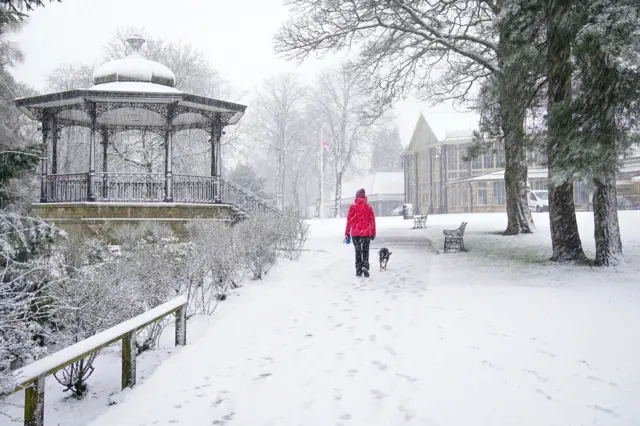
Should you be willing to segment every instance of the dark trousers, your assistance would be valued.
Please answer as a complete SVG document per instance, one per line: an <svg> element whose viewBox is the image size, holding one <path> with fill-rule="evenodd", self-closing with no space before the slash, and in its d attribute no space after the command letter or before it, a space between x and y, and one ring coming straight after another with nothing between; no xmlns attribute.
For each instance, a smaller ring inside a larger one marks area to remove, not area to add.
<svg viewBox="0 0 640 426"><path fill-rule="evenodd" d="M355 250L355 264L357 272L361 272L365 268L369 271L369 249L370 245L371 237L367 236L353 236L352 239Z"/></svg>

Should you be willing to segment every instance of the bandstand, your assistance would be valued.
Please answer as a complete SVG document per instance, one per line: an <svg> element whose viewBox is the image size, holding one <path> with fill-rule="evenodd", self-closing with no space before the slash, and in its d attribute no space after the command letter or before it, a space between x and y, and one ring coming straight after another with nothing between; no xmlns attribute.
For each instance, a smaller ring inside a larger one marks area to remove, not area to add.
<svg viewBox="0 0 640 426"><path fill-rule="evenodd" d="M221 139L224 127L238 123L246 110L246 106L182 92L175 87L176 81L174 73L164 65L144 58L138 51L145 41L138 36L127 40L132 50L128 57L104 63L93 74L93 87L16 99L16 106L28 116L41 123L43 147L46 153L41 163L41 179L40 202L33 205L34 213L43 218L52 220L61 227L73 231L86 226L108 222L123 223L148 220L163 222L181 222L195 220L236 220L258 211L280 211L273 206L241 187L221 177ZM109 170L108 157L112 137L118 132L140 130L154 133L163 138L164 154L164 173L116 172ZM176 132L199 128L210 134L210 174L206 176L173 173L173 139ZM58 157L60 144L66 142L59 137L62 128L79 125L89 129L89 152L84 173L67 173L59 168ZM96 170L96 155L102 155L102 170Z"/></svg>

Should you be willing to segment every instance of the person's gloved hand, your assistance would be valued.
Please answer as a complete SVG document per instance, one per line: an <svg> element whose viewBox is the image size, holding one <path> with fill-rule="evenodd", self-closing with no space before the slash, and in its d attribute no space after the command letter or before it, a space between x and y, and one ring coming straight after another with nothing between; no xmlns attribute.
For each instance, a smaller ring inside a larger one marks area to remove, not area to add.
<svg viewBox="0 0 640 426"><path fill-rule="evenodd" d="M347 235L346 237L345 235L344 243L346 244L350 244L351 240L351 237Z"/></svg>
<svg viewBox="0 0 640 426"><path fill-rule="evenodd" d="M371 241L374 241L375 240L375 236L372 236L371 239Z"/></svg>

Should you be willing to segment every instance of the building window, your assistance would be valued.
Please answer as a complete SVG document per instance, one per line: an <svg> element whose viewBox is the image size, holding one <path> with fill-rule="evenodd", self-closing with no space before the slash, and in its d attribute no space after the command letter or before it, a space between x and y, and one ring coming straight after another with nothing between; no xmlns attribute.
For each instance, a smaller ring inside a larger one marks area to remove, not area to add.
<svg viewBox="0 0 640 426"><path fill-rule="evenodd" d="M487 183L485 182L479 182L477 185L477 201L478 205L487 205L488 203L487 188Z"/></svg>
<svg viewBox="0 0 640 426"><path fill-rule="evenodd" d="M504 148L502 145L497 145L496 148L496 167L497 167L501 168L505 166L506 162L506 156Z"/></svg>
<svg viewBox="0 0 640 426"><path fill-rule="evenodd" d="M454 197L455 201L454 206L457 207L463 207L461 208L467 207L468 191L467 185L463 184L455 185L453 188Z"/></svg>
<svg viewBox="0 0 640 426"><path fill-rule="evenodd" d="M503 181L498 181L500 182L493 182L493 204L496 205L504 205L505 203L505 185Z"/></svg>
<svg viewBox="0 0 640 426"><path fill-rule="evenodd" d="M458 151L457 146L453 145L454 146L444 146L447 150L447 157L448 169L451 170L457 170L459 169L458 162Z"/></svg>
<svg viewBox="0 0 640 426"><path fill-rule="evenodd" d="M547 190L548 186L547 179L534 179L536 180L531 180L531 189L534 190Z"/></svg>
<svg viewBox="0 0 640 426"><path fill-rule="evenodd" d="M478 156L478 157L472 160L472 169L474 170L478 170L482 169L482 156Z"/></svg>
<svg viewBox="0 0 640 426"><path fill-rule="evenodd" d="M487 169L491 169L495 167L494 162L494 154L492 150L488 151L490 152L487 152L483 155L484 159L484 168Z"/></svg>

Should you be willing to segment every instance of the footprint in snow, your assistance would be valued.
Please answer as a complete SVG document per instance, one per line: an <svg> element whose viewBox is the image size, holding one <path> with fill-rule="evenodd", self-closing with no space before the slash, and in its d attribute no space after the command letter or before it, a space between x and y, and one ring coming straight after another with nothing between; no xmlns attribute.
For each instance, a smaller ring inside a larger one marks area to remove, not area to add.
<svg viewBox="0 0 640 426"><path fill-rule="evenodd" d="M359 370L355 369L350 369L347 374L350 377L355 377L359 372Z"/></svg>
<svg viewBox="0 0 640 426"><path fill-rule="evenodd" d="M418 381L418 379L412 376L407 375L400 373L396 373L397 376L406 380L412 383L414 383Z"/></svg>
<svg viewBox="0 0 640 426"><path fill-rule="evenodd" d="M384 346L383 349L392 355L396 356L397 354L395 350L391 347L387 346Z"/></svg>
<svg viewBox="0 0 640 426"><path fill-rule="evenodd" d="M261 373L261 374L254 378L254 380L259 380L264 379L272 375L272 373L266 372L265 373Z"/></svg>
<svg viewBox="0 0 640 426"><path fill-rule="evenodd" d="M386 395L381 391L376 389L370 389L371 394L377 399L381 399L385 398Z"/></svg>
<svg viewBox="0 0 640 426"><path fill-rule="evenodd" d="M381 362L376 360L371 363L378 368L381 371L387 370L387 365Z"/></svg>

